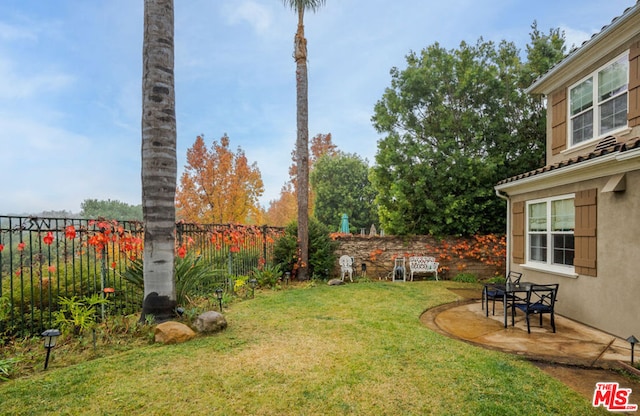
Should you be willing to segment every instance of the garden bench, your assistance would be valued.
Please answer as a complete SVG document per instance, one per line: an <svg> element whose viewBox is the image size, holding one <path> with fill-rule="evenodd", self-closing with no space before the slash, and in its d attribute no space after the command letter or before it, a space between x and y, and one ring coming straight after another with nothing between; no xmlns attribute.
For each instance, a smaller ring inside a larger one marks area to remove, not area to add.
<svg viewBox="0 0 640 416"><path fill-rule="evenodd" d="M413 280L414 273L434 273L436 281L438 279L438 271L439 263L435 261L435 257L423 256L415 256L409 257L410 279L412 282Z"/></svg>

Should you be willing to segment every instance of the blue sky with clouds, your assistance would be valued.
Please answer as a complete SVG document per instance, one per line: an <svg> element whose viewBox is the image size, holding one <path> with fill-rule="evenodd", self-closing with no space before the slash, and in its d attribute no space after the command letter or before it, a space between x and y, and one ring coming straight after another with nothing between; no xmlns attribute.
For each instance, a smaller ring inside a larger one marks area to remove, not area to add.
<svg viewBox="0 0 640 416"><path fill-rule="evenodd" d="M55 210L80 211L80 203L88 198L117 200L135 205L140 203L141 79L143 0L1 0L0 11L0 214L19 214ZM635 3L631 0L541 0L536 2L520 0L330 0L318 13L305 15L309 76L309 134L331 133L335 144L343 151L356 153L373 162L379 137L370 123L374 105L390 82L389 70L393 67L403 68L405 55L437 42L450 50L463 41L508 39L524 50L533 20L544 33L555 26L564 30L569 44L579 44ZM286 182L296 135L295 102L295 66L291 53L297 17L278 0L175 0L175 61L179 175L186 162L186 152L198 134L204 134L207 145L227 132L233 148L242 147L250 161L258 163L265 185L262 205L278 197L281 186Z"/></svg>

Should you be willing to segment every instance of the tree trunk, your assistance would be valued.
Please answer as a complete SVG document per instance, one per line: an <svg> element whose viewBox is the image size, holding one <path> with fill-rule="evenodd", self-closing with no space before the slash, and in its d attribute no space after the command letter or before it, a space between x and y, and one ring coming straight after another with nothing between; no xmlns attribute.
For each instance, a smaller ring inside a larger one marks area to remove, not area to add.
<svg viewBox="0 0 640 416"><path fill-rule="evenodd" d="M309 204L309 160L308 137L308 84L306 59L307 55L306 40L304 36L303 15L303 7L298 10L299 21L294 43L294 58L296 62L297 119L297 135L296 148L297 156L298 224L299 267L297 276L298 280L308 280L309 236L308 224L309 220L308 208Z"/></svg>
<svg viewBox="0 0 640 416"><path fill-rule="evenodd" d="M161 322L172 318L175 314L176 298L174 276L175 230L175 197L177 176L175 99L174 78L174 13L173 0L145 0L144 6L143 75L142 84L142 200L144 227L144 297L141 321L152 315L155 322Z"/></svg>

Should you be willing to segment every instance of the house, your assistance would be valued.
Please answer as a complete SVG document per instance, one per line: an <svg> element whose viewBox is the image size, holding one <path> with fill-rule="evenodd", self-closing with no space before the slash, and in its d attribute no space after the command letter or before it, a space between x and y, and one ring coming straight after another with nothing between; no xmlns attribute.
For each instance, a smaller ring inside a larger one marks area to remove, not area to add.
<svg viewBox="0 0 640 416"><path fill-rule="evenodd" d="M502 181L495 186L496 194L507 201L508 268L525 274L523 280L539 283L560 283L556 311L564 316L623 338L640 334L640 0L529 86L528 93L545 95L547 103L547 135L546 166Z"/></svg>

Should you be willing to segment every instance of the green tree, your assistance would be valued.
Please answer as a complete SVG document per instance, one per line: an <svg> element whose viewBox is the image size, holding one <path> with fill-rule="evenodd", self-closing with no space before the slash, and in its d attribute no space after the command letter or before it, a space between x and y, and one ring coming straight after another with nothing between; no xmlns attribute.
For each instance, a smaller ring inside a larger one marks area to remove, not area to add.
<svg viewBox="0 0 640 416"><path fill-rule="evenodd" d="M338 247L338 243L329 237L329 229L314 218L311 218L309 224L309 275L314 278L326 279L335 266L337 261L335 251ZM291 271L293 277L300 279L299 272L299 264L297 242L297 236L298 232L296 223L292 222L286 227L284 236L278 239L274 247L274 262L280 266L280 270L284 272Z"/></svg>
<svg viewBox="0 0 640 416"><path fill-rule="evenodd" d="M85 199L81 204L81 209L80 216L83 218L88 218L95 219L101 217L106 219L125 220L133 220L142 221L142 206L138 205L134 206L117 200L109 200Z"/></svg>
<svg viewBox="0 0 640 416"><path fill-rule="evenodd" d="M175 220L176 216L175 199L177 179L175 95L174 64L174 7L173 0L144 0L144 13L143 63L142 84L142 201L144 224L144 297L141 321L145 321L147 316L152 316L157 323L174 317L176 304L176 293L174 277L175 233Z"/></svg>
<svg viewBox="0 0 640 416"><path fill-rule="evenodd" d="M309 201L309 168L308 123L308 94L307 57L307 41L304 35L304 12L308 10L315 11L325 4L325 0L283 0L284 5L288 6L298 14L298 22L297 31L294 38L294 52L293 56L296 63L297 127L296 153L297 159L297 178L298 184L297 188L298 208L298 241L300 253L300 262L298 276L299 280L306 280L309 254L309 217L308 213Z"/></svg>
<svg viewBox="0 0 640 416"><path fill-rule="evenodd" d="M539 98L531 97L524 90L525 73L534 79L537 71L544 72L557 56L542 53L548 63L539 62L537 53L551 45L553 51L563 45L556 36L543 36L539 32L533 34L528 56L535 60L524 66L514 44L504 41L498 44L480 39L474 46L462 42L457 50L447 50L435 44L406 57L407 68L401 71L395 67L391 71L391 86L376 105L372 120L377 132L388 134L379 143L371 179L378 193L377 199L382 226L388 233L403 234L467 235L478 233L504 232L505 202L495 197L493 187L499 180L543 165L545 132L544 109L539 103Z"/></svg>
<svg viewBox="0 0 640 416"><path fill-rule="evenodd" d="M342 214L348 214L350 225L356 229L367 228L378 223L377 212L375 202L375 192L368 178L369 169L368 162L357 155L339 152L335 155L327 154L316 161L310 177L312 187L315 193L314 216L331 231L338 231Z"/></svg>

